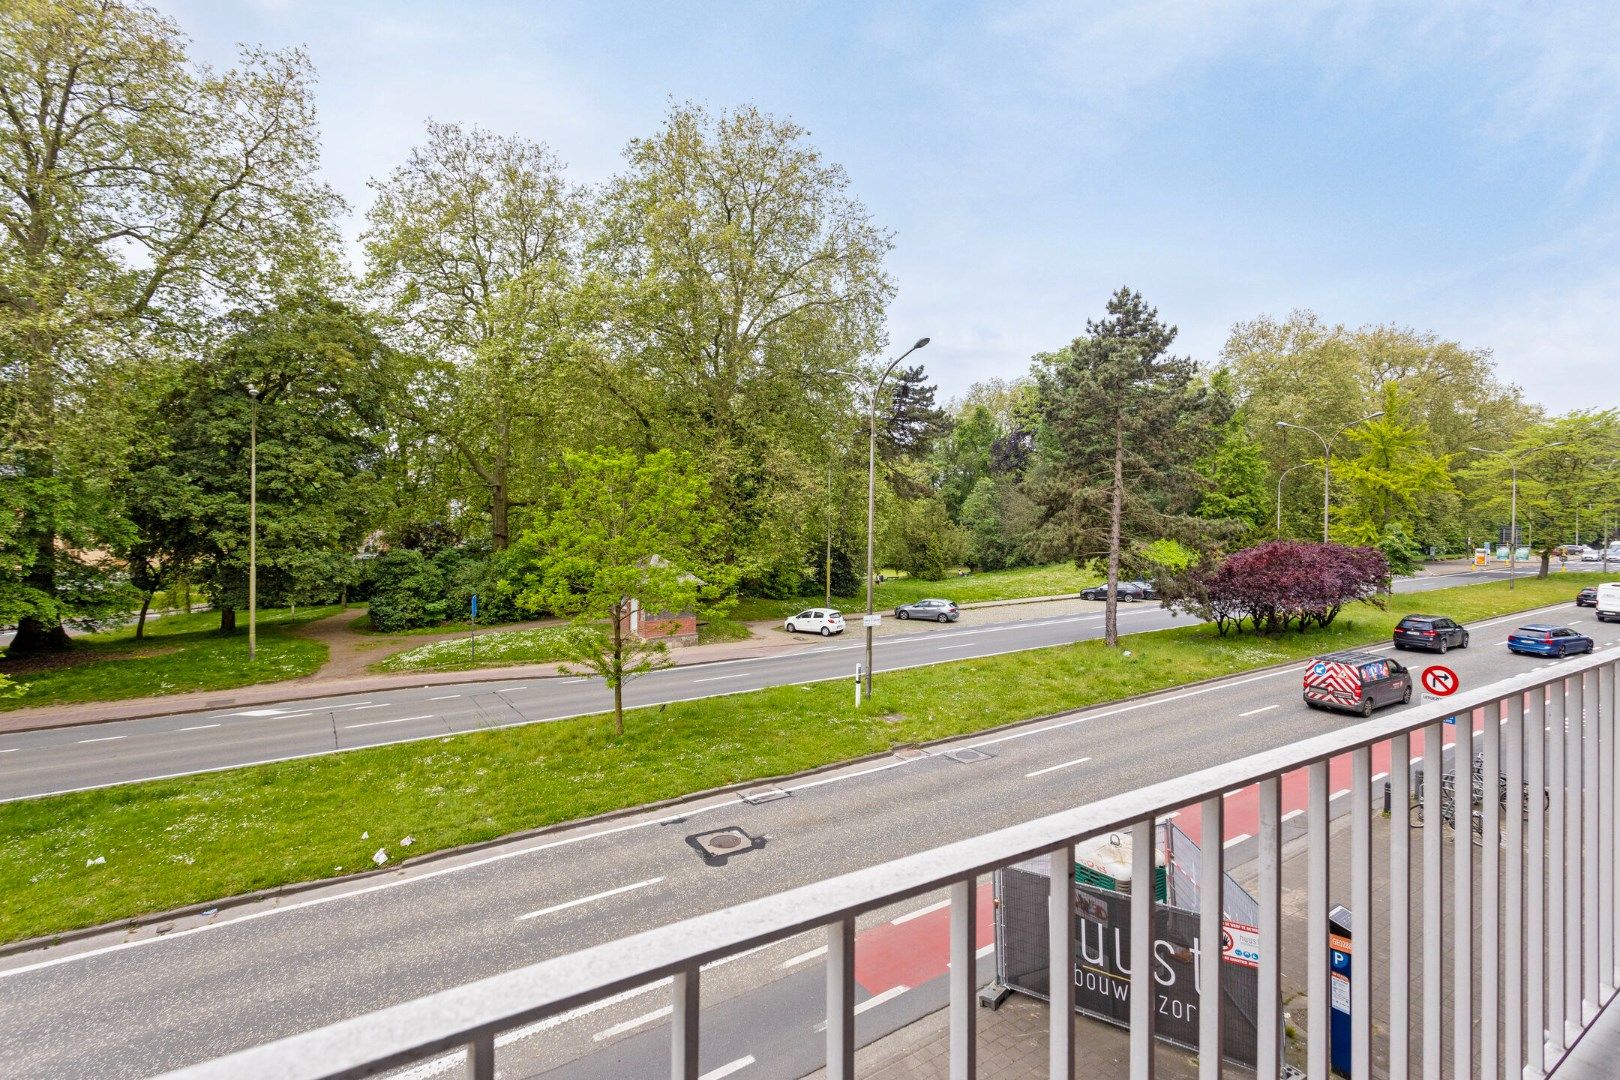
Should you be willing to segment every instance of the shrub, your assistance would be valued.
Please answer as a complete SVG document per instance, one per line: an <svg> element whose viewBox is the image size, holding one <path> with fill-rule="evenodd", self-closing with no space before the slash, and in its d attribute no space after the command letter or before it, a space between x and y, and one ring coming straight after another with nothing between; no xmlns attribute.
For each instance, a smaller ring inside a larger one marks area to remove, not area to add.
<svg viewBox="0 0 1620 1080"><path fill-rule="evenodd" d="M436 565L414 550L396 549L379 556L372 565L372 594L369 610L370 619L374 629L389 632L433 625L445 620L448 612L444 575Z"/></svg>
<svg viewBox="0 0 1620 1080"><path fill-rule="evenodd" d="M1348 602L1369 601L1381 605L1380 595L1388 591L1390 565L1382 553L1372 548L1275 540L1234 553L1212 569L1197 568L1176 576L1168 587L1167 601L1174 609L1190 611L1216 624L1221 635L1230 627L1240 631L1247 620L1256 632L1272 633L1294 626L1301 631L1330 625Z"/></svg>

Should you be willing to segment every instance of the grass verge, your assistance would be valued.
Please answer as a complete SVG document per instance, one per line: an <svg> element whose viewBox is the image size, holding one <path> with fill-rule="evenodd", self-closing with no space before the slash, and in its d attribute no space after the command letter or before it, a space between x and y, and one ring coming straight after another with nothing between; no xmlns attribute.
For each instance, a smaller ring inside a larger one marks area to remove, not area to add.
<svg viewBox="0 0 1620 1080"><path fill-rule="evenodd" d="M996 600L1022 599L1040 596L1072 594L1103 580L1096 572L1075 569L1071 563L980 573L934 581L906 578L891 578L876 586L873 605L880 610L925 598L944 597L960 604ZM783 619L809 606L821 605L823 596L818 594L782 600L743 598L729 614L731 618L744 621ZM864 594L860 597L834 597L834 603L846 611L864 609Z"/></svg>
<svg viewBox="0 0 1620 1080"><path fill-rule="evenodd" d="M622 740L600 716L546 723L0 805L0 941L10 941L278 885L367 869L379 845L396 857L442 849L723 785L813 768L906 743L931 740L1384 639L1401 614L1435 609L1471 621L1568 600L1598 576L1569 574L1547 581L1521 581L1516 592L1497 582L1394 597L1388 611L1358 606L1326 631L1267 638L1220 636L1204 625L1130 636L1128 657L1095 641L885 674L876 700L856 711L843 681L780 688L629 712ZM396 847L405 835L415 836L413 848Z"/></svg>
<svg viewBox="0 0 1620 1080"><path fill-rule="evenodd" d="M565 625L526 630L480 633L476 640L476 661L471 636L463 636L435 642L395 654L371 666L371 670L382 672L417 671L452 671L509 665L560 662L568 657L568 643L575 631Z"/></svg>
<svg viewBox="0 0 1620 1080"><path fill-rule="evenodd" d="M218 612L179 614L148 621L144 638L136 641L132 626L75 638L75 647L66 653L25 659L0 659L0 672L24 688L22 695L0 698L0 710L59 704L110 701L151 695L232 688L299 677L315 672L328 660L327 644L299 636L295 631L303 625L342 610L333 606L300 609L295 617L285 609L265 609L258 612L257 659L249 665L244 611L237 632L226 637L218 634Z"/></svg>

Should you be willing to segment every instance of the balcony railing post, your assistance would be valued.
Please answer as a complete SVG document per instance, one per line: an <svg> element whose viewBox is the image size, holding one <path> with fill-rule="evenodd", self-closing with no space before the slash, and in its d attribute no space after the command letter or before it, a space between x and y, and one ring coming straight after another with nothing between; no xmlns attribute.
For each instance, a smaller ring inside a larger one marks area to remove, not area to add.
<svg viewBox="0 0 1620 1080"><path fill-rule="evenodd" d="M1547 998L1546 985L1548 928L1546 904L1547 808L1550 802L1547 782L1546 755L1548 742L1546 696L1541 687L1525 695L1527 707L1523 727L1527 762L1529 811L1527 871L1521 879L1525 883L1527 939L1523 951L1527 969L1524 984L1527 993L1525 1043L1529 1067L1535 1075L1544 1075L1546 1067Z"/></svg>
<svg viewBox="0 0 1620 1080"><path fill-rule="evenodd" d="M1325 760L1309 765L1307 899L1307 1069L1308 1075L1326 1077L1329 1071L1330 995L1328 945L1329 866L1328 851L1329 765Z"/></svg>
<svg viewBox="0 0 1620 1080"><path fill-rule="evenodd" d="M1566 739L1566 835L1565 864L1568 876L1565 901L1566 940L1565 945L1565 1046L1574 1045L1584 1024L1582 1000L1584 937L1582 907L1585 885L1586 869L1583 865L1584 828L1584 770L1585 752L1584 697L1581 677L1565 677Z"/></svg>
<svg viewBox="0 0 1620 1080"><path fill-rule="evenodd" d="M1583 743L1582 788L1582 938L1583 942L1582 971L1583 1026L1591 1022L1600 1004L1600 965L1599 961L1600 825L1599 819L1601 734L1596 672L1585 672L1581 674Z"/></svg>
<svg viewBox="0 0 1620 1080"><path fill-rule="evenodd" d="M495 1037L493 1032L486 1032L475 1036L469 1043L467 1049L467 1073L470 1080L495 1080Z"/></svg>
<svg viewBox="0 0 1620 1080"><path fill-rule="evenodd" d="M1048 935L1049 1045L1049 1077L1071 1080L1075 1067L1074 1036L1074 961L1075 951L1074 850L1072 845L1066 844L1049 855Z"/></svg>
<svg viewBox="0 0 1620 1080"><path fill-rule="evenodd" d="M975 1033L977 983L976 966L977 881L971 878L951 886L950 901L950 1072L951 1080L973 1080L976 1076L976 1050Z"/></svg>
<svg viewBox="0 0 1620 1080"><path fill-rule="evenodd" d="M827 1080L854 1080L855 1033L854 1028L854 974L855 922L853 918L843 918L827 927L828 936L826 960L827 998Z"/></svg>
<svg viewBox="0 0 1620 1080"><path fill-rule="evenodd" d="M1372 915L1371 863L1371 749L1364 747L1352 751L1350 904L1355 922L1356 952L1364 958L1372 955L1375 936ZM1355 978L1351 984L1351 1022L1352 1080L1371 1080L1372 979Z"/></svg>
<svg viewBox="0 0 1620 1080"><path fill-rule="evenodd" d="M672 978L671 1065L670 1073L672 1080L699 1080L700 1028L700 968L695 967L687 971L676 973Z"/></svg>
<svg viewBox="0 0 1620 1080"><path fill-rule="evenodd" d="M1566 834L1568 767L1566 757L1567 733L1567 704L1562 679L1547 687L1547 718L1549 733L1547 774L1551 797L1548 849L1548 940L1547 1037L1550 1050L1559 1055L1566 1048L1565 1023L1568 1016L1566 992Z"/></svg>
<svg viewBox="0 0 1620 1080"><path fill-rule="evenodd" d="M1601 782L1600 805L1600 946L1601 992L1604 997L1610 996L1619 981L1616 975L1615 910L1620 898L1617 894L1615 869L1620 856L1620 843L1617 839L1616 793L1617 783L1616 757L1620 755L1620 735L1616 726L1615 691L1615 665L1609 664L1599 669L1597 678L1601 740L1600 769Z"/></svg>
<svg viewBox="0 0 1620 1080"><path fill-rule="evenodd" d="M1223 1060L1222 1017L1222 976L1224 964L1222 958L1224 859L1224 797L1217 795L1203 801L1201 809L1200 896L1199 1010L1199 1080L1221 1080Z"/></svg>
<svg viewBox="0 0 1620 1080"><path fill-rule="evenodd" d="M1453 834L1453 927L1452 944L1453 966L1453 1052L1456 1075L1473 1075L1473 848L1472 835L1474 810L1472 801L1473 735L1473 711L1468 709L1456 716L1453 761L1456 779L1454 788L1455 826Z"/></svg>
<svg viewBox="0 0 1620 1080"><path fill-rule="evenodd" d="M1495 702L1485 707L1482 737L1482 794L1483 834L1480 899L1481 907L1480 990L1480 1075L1488 1080L1496 1080L1499 1074L1499 1019L1501 1012L1500 973L1501 802L1500 795L1502 702Z"/></svg>
<svg viewBox="0 0 1620 1080"><path fill-rule="evenodd" d="M1508 806L1506 818L1506 869L1501 885L1503 894L1504 958L1503 984L1505 992L1503 1052L1504 1076L1512 1080L1522 1076L1524 1064L1524 890L1525 864L1523 844L1526 803L1523 752L1525 732L1523 694L1516 694L1501 703L1506 720L1504 757Z"/></svg>
<svg viewBox="0 0 1620 1080"><path fill-rule="evenodd" d="M1281 1054L1283 1027L1281 1011L1281 865L1282 833L1280 815L1280 778L1273 776L1259 782L1259 920L1260 956L1257 976L1257 1080L1279 1080L1282 1065Z"/></svg>
<svg viewBox="0 0 1620 1080"><path fill-rule="evenodd" d="M1411 741L1409 735L1403 733L1392 738L1389 772L1390 796L1390 921L1389 944L1389 1074L1393 1077L1407 1076L1409 1070L1411 949L1410 926L1410 867Z"/></svg>
<svg viewBox="0 0 1620 1080"><path fill-rule="evenodd" d="M1153 976L1153 949L1155 936L1156 832L1154 821L1150 816L1132 825L1131 913L1130 964L1130 1080L1152 1080L1155 1074L1154 1051L1155 982Z"/></svg>
<svg viewBox="0 0 1620 1080"><path fill-rule="evenodd" d="M1443 872L1441 834L1442 823L1443 723L1432 723L1425 728L1423 734L1423 797L1424 817L1422 843L1423 853L1423 1020L1422 1039L1423 1061L1422 1075L1433 1078L1441 1075L1442 1049L1442 936Z"/></svg>

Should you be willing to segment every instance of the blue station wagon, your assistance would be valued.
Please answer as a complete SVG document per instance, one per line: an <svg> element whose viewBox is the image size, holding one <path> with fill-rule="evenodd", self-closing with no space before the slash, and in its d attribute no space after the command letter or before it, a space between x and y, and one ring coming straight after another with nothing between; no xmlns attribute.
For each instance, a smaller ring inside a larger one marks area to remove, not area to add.
<svg viewBox="0 0 1620 1080"><path fill-rule="evenodd" d="M1595 640L1570 628L1546 624L1529 624L1512 631L1507 642L1510 651L1521 654L1562 658L1571 654L1592 652L1595 646Z"/></svg>

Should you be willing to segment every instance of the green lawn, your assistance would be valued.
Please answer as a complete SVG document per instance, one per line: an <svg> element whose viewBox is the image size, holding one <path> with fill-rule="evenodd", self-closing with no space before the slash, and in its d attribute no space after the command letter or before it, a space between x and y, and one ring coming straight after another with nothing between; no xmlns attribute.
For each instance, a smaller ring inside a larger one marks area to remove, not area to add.
<svg viewBox="0 0 1620 1080"><path fill-rule="evenodd" d="M180 614L149 621L144 639L135 641L132 627L75 638L75 648L59 656L22 660L0 659L0 672L24 688L22 695L0 698L0 709L115 700L151 695L231 688L304 676L318 670L329 656L326 644L295 635L293 629L341 610L334 607L301 608L294 618L286 609L268 609L258 612L257 660L249 665L244 612L239 614L239 628L233 636L219 636L217 612Z"/></svg>
<svg viewBox="0 0 1620 1080"><path fill-rule="evenodd" d="M875 699L856 711L844 680L720 697L627 713L623 739L600 716L477 733L0 805L0 940L13 940L263 888L370 868L370 854L383 845L395 859L737 782L803 770L912 742L930 740L1386 638L1400 614L1431 609L1470 621L1562 601L1599 575L1566 574L1544 582L1522 580L1514 593L1498 582L1393 598L1389 611L1359 606L1324 633L1218 637L1211 627L1191 626L1128 638L1129 657L1096 641L884 674ZM416 838L408 852L396 846L406 834Z"/></svg>
<svg viewBox="0 0 1620 1080"><path fill-rule="evenodd" d="M931 597L944 597L960 604L987 601L1071 594L1102 581L1102 576L1092 571L1076 570L1071 563L980 573L934 581L890 577L874 589L874 605L879 610L891 609L896 605ZM743 598L729 614L732 618L744 621L783 619L809 606L822 604L823 596L818 594L783 600ZM833 602L847 612L865 609L864 592L858 597L835 597Z"/></svg>
<svg viewBox="0 0 1620 1080"><path fill-rule="evenodd" d="M372 624L368 613L361 613L348 626L354 632L375 636L379 638L390 638L452 633L469 633L473 626L469 619L449 620L438 624L395 631L384 631L376 629ZM481 620L476 626L481 635L486 629L493 630L510 623L502 622L492 623Z"/></svg>

